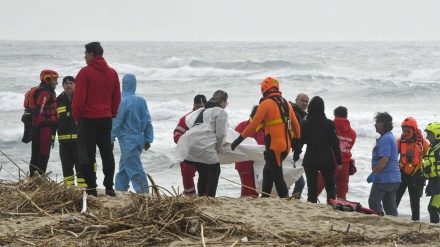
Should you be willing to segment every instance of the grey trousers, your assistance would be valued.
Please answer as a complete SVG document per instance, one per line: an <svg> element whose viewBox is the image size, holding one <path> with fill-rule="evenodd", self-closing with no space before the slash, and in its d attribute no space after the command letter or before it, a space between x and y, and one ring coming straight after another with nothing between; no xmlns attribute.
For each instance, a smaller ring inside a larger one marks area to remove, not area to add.
<svg viewBox="0 0 440 247"><path fill-rule="evenodd" d="M369 200L368 199L370 209L383 214L384 210L386 215L398 216L396 201L396 194L398 189L400 185L400 181L396 183L373 183L370 193Z"/></svg>

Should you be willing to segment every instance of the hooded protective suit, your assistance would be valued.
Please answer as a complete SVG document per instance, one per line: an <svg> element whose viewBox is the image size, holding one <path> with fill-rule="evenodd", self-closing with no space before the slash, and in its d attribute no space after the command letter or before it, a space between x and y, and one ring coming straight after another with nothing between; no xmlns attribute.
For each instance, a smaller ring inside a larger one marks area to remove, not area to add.
<svg viewBox="0 0 440 247"><path fill-rule="evenodd" d="M111 137L112 144L117 136L120 145L121 155L119 167L119 171L116 175L115 184L115 190L127 191L129 187L129 183L131 180L134 190L138 193L149 193L149 187L145 172L141 163L140 156L145 143L152 143L153 139L153 128L151 123L151 119L145 99L135 95L136 87L136 80L135 76L131 74L126 74L122 81L122 100L118 110L117 117L113 122Z"/></svg>

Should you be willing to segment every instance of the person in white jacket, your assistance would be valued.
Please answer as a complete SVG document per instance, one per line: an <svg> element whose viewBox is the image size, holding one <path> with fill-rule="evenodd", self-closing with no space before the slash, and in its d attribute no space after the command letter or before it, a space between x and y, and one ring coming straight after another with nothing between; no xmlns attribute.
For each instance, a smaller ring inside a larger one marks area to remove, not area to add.
<svg viewBox="0 0 440 247"><path fill-rule="evenodd" d="M207 102L204 109L194 112L198 116L191 118L196 120L187 126L195 126L185 133L188 137L188 154L185 159L185 162L195 165L199 176L197 185L197 189L199 196L204 196L215 197L219 178L221 170L218 155L217 155L225 141L228 125L228 115L224 109L228 104L228 94L221 90L219 90L214 93L212 98Z"/></svg>

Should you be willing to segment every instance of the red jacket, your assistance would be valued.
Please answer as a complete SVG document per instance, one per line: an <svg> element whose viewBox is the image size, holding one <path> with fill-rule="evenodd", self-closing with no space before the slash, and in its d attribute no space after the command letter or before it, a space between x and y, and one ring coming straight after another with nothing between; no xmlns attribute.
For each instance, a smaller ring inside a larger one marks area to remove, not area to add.
<svg viewBox="0 0 440 247"><path fill-rule="evenodd" d="M343 163L344 162L349 162L352 156L351 151L356 139L356 132L351 128L349 120L345 118L336 117L333 121L335 125L340 143L341 154Z"/></svg>
<svg viewBox="0 0 440 247"><path fill-rule="evenodd" d="M188 126L186 125L185 118L189 113L188 113L180 119L178 124L174 130L173 134L174 142L177 144L178 141L183 134L188 130L189 130Z"/></svg>
<svg viewBox="0 0 440 247"><path fill-rule="evenodd" d="M249 137L256 139L257 143L260 145L265 145L265 137L263 129L260 129L257 133L253 132ZM245 128L249 125L250 121L248 120L242 122L236 126L235 131L242 133Z"/></svg>
<svg viewBox="0 0 440 247"><path fill-rule="evenodd" d="M118 75L114 69L109 66L102 56L95 56L87 65L87 66L81 69L76 77L75 84L75 97L72 102L72 110L75 120L77 121L82 117L91 118L116 117L121 98L120 84Z"/></svg>

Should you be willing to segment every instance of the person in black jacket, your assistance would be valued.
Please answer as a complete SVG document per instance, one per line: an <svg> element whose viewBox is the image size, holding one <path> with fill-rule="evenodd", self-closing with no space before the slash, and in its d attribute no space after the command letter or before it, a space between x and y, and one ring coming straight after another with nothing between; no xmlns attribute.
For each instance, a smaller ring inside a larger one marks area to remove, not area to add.
<svg viewBox="0 0 440 247"><path fill-rule="evenodd" d="M75 178L74 169L75 167L77 178L77 186L83 188L88 188L80 171L79 166L77 148L77 133L75 121L72 113L71 104L73 97L75 85L75 79L71 76L67 76L63 78L62 84L64 91L56 98L57 106L57 111L59 119L57 127L58 138L60 146L59 147L59 152L62 165L64 183L67 185L75 185Z"/></svg>
<svg viewBox="0 0 440 247"><path fill-rule="evenodd" d="M325 183L325 187L327 194L327 200L336 198L335 185L335 159L339 170L342 166L342 162L341 153L334 123L330 120L326 118L324 111L324 102L322 98L316 95L309 103L307 119L301 124L301 146L307 143L307 148L304 156L303 165L307 179L308 193L307 201L314 203L317 203L318 177L318 172L321 172L323 178Z"/></svg>
<svg viewBox="0 0 440 247"><path fill-rule="evenodd" d="M303 93L299 93L296 98L295 103L291 102L288 102L291 104L296 117L300 125L303 121L304 121L307 115L306 111L308 106L309 100L309 98L307 94ZM292 193L292 197L296 199L300 199L301 197L302 192L305 186L305 182L304 177L302 174L301 176L295 183L295 185ZM295 163L296 161L295 159L299 159L299 155L298 157L294 157Z"/></svg>

